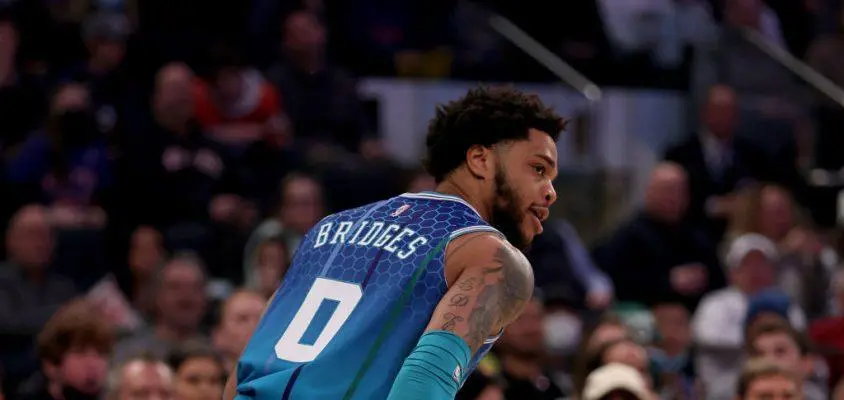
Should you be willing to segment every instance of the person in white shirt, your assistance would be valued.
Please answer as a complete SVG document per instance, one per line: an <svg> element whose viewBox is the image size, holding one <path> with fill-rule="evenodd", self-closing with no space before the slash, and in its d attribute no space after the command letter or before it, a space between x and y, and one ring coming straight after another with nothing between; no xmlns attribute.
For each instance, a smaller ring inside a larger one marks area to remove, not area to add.
<svg viewBox="0 0 844 400"><path fill-rule="evenodd" d="M744 234L733 241L725 257L724 263L729 271L730 286L706 295L697 309L692 322L692 331L693 339L698 349L696 360L696 369L704 386L707 399L729 399L733 397L732 389L741 364L745 333L744 329L749 297L775 285L775 271L772 263L777 257L776 245L760 234ZM804 329L806 324L805 316L799 308L792 306L788 313L791 324L798 330Z"/></svg>

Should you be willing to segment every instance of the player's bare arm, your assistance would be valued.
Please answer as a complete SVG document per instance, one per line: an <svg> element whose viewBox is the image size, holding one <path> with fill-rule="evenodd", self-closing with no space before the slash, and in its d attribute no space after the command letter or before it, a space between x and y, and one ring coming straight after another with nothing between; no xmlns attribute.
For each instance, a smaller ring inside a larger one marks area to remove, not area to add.
<svg viewBox="0 0 844 400"><path fill-rule="evenodd" d="M450 288L435 310L426 331L439 330L452 332L464 339L474 353L490 335L494 335L518 317L531 297L534 285L533 274L529 263L523 254L500 237L487 233L480 233L460 238L451 245L446 260L446 272L454 272L456 279L450 281Z"/></svg>
<svg viewBox="0 0 844 400"><path fill-rule="evenodd" d="M519 316L533 293L533 275L529 264L523 254L502 238L489 233L477 233L459 238L449 245L445 261L445 270L449 288L435 310L424 334L414 350L405 361L392 387L388 400L438 400L453 399L465 376L465 369L472 357L490 336L496 334Z"/></svg>

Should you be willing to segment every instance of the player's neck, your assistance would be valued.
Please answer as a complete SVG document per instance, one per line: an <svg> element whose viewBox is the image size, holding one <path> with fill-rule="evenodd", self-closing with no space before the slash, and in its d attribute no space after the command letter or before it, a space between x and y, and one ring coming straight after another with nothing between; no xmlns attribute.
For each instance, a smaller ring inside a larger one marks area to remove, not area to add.
<svg viewBox="0 0 844 400"><path fill-rule="evenodd" d="M491 206L479 200L482 197L470 188L466 188L462 185L460 185L452 180L447 179L436 186L435 191L439 193L455 196L461 198L470 204L481 216L484 220L489 221Z"/></svg>

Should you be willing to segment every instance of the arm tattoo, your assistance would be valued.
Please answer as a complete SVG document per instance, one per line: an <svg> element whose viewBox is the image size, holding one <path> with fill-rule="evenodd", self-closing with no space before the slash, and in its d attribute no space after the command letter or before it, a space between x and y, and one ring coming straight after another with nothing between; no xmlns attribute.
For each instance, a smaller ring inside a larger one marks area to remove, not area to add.
<svg viewBox="0 0 844 400"><path fill-rule="evenodd" d="M516 317L530 297L533 289L532 275L521 257L514 254L512 249L505 245L501 245L489 265L482 269L482 275L464 278L456 283L456 288L462 292L478 291L476 302L467 317L468 331L464 336L471 349L478 349L495 327L503 325ZM449 299L449 306L458 308L467 306L470 298L462 293L457 293ZM444 315L443 330L454 329L455 324L464 320L450 312Z"/></svg>
<svg viewBox="0 0 844 400"><path fill-rule="evenodd" d="M454 332L456 324L463 321L463 317L458 316L450 312L445 313L443 317L445 321L440 329L447 331Z"/></svg>

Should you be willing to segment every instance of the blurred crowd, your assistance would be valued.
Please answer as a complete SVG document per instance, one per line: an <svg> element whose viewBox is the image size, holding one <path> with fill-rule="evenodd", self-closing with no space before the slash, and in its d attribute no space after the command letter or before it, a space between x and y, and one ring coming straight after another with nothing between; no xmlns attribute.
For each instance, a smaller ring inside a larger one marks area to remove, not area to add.
<svg viewBox="0 0 844 400"><path fill-rule="evenodd" d="M328 213L408 191L432 190L434 183L425 173L397 165L381 147L377 102L359 96L356 76L552 82L555 77L492 31L486 19L494 12L505 16L600 85L668 89L688 94L689 134L665 150L648 183L641 208L594 243L583 243L575 227L562 218L550 219L528 254L536 273L537 294L462 389L458 399L693 399L772 398L844 399L844 240L834 208L819 206L829 194L810 185L804 172L809 166L835 171L844 166L841 148L844 113L838 103L809 88L747 39L754 32L844 86L844 9L838 0L589 0L564 2L534 1L446 2L351 0L259 0L228 2L137 0L5 0L0 3L0 213L5 228L0 273L0 399L216 399L271 294L280 283L303 234Z"/></svg>

